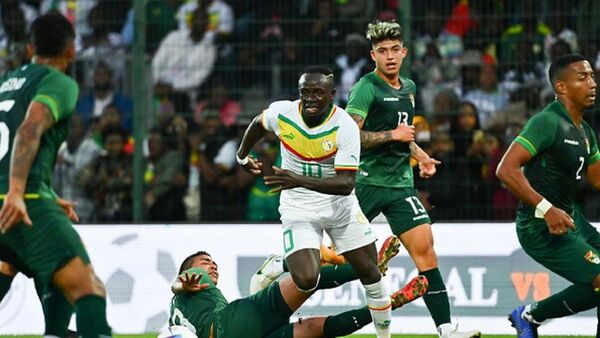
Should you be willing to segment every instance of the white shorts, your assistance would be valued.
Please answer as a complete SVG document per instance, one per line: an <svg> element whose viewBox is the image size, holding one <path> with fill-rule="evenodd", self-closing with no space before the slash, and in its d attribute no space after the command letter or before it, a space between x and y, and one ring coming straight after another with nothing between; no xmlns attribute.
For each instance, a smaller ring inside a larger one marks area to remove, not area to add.
<svg viewBox="0 0 600 338"><path fill-rule="evenodd" d="M355 196L349 202L342 205L330 205L319 208L308 208L300 206L282 205L280 209L283 234L284 251L286 257L299 250L306 249L320 249L323 238L323 231L326 231L335 246L337 254L339 254L359 248L375 242L377 238L361 209Z"/></svg>

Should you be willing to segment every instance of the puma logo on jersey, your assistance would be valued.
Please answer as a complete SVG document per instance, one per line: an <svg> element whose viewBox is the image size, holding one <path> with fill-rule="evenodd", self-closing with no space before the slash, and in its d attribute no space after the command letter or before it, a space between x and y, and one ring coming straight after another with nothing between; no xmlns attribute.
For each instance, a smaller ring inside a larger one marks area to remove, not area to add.
<svg viewBox="0 0 600 338"><path fill-rule="evenodd" d="M296 137L295 136L293 133L290 133L282 135L282 137L288 139L292 140Z"/></svg>
<svg viewBox="0 0 600 338"><path fill-rule="evenodd" d="M564 143L566 143L572 145L578 146L579 144L579 142L574 140L566 139L564 139Z"/></svg>
<svg viewBox="0 0 600 338"><path fill-rule="evenodd" d="M399 98L395 97L390 97L388 98L383 98L383 101L386 102L390 101L395 102L399 101Z"/></svg>
<svg viewBox="0 0 600 338"><path fill-rule="evenodd" d="M10 78L1 84L0 89L0 93L2 93L8 91L13 91L21 89L25 82L26 82L26 78Z"/></svg>

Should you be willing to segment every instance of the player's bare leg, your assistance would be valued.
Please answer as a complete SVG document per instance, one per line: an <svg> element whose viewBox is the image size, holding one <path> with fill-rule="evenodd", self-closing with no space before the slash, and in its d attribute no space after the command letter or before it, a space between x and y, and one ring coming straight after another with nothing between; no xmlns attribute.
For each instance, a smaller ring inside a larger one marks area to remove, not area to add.
<svg viewBox="0 0 600 338"><path fill-rule="evenodd" d="M111 330L106 320L106 292L103 284L98 278L90 265L86 265L79 257L76 257L60 269L56 271L51 282L61 290L69 302L75 305L76 313L78 334L84 338L102 335L111 336Z"/></svg>
<svg viewBox="0 0 600 338"><path fill-rule="evenodd" d="M288 269L295 284L299 290L306 292L312 292L317 286L319 281L321 262L320 251L317 249L303 249L292 253L285 259Z"/></svg>

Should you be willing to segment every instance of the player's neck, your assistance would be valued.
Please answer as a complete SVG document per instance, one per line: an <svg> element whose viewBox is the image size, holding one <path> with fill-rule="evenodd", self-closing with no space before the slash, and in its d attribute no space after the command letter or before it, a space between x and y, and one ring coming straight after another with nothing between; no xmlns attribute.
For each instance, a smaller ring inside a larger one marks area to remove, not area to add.
<svg viewBox="0 0 600 338"><path fill-rule="evenodd" d="M561 104L562 104L566 111L570 116L576 126L580 126L583 120L584 110L585 112L585 107L577 104L567 98L563 97L559 97L558 99Z"/></svg>
<svg viewBox="0 0 600 338"><path fill-rule="evenodd" d="M62 58L50 58L46 57L34 56L32 59L32 63L42 65L44 65L55 68L62 72L65 72L68 66L68 63Z"/></svg>
<svg viewBox="0 0 600 338"><path fill-rule="evenodd" d="M395 89L400 89L401 87L401 82L400 82L398 74L389 75L385 74L378 69L376 69L375 72L378 76L384 80L387 84Z"/></svg>
<svg viewBox="0 0 600 338"><path fill-rule="evenodd" d="M328 105L323 114L318 115L314 116L315 115L309 115L305 114L304 109L302 111L302 118L304 122L308 127L313 128L322 124L329 115L330 110L331 112L332 106L334 104L329 104L331 105Z"/></svg>

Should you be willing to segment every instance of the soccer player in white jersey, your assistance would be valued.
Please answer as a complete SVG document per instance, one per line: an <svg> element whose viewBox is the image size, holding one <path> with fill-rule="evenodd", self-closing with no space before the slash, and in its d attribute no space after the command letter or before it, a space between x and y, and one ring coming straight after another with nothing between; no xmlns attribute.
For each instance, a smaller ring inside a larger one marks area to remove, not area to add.
<svg viewBox="0 0 600 338"><path fill-rule="evenodd" d="M253 146L268 132L274 132L280 140L282 159L282 168L273 167L273 172L264 176L265 184L281 191L279 210L283 227L283 241L287 267L296 285L301 291L310 292L319 286L320 272L320 247L324 230L328 233L338 253L342 254L353 267L365 289L367 304L371 312L378 337L390 337L389 326L391 318L391 308L390 297L377 266L378 257L374 242L376 238L359 206L354 192L355 174L358 167L360 154L360 139L358 127L346 112L332 103L335 93L332 71L326 67L312 66L306 69L299 79L299 89L300 99L295 101L276 101L255 118L247 129L237 152L237 160L244 169L255 175L263 174L262 162L247 156ZM400 244L386 243L391 246Z"/></svg>

